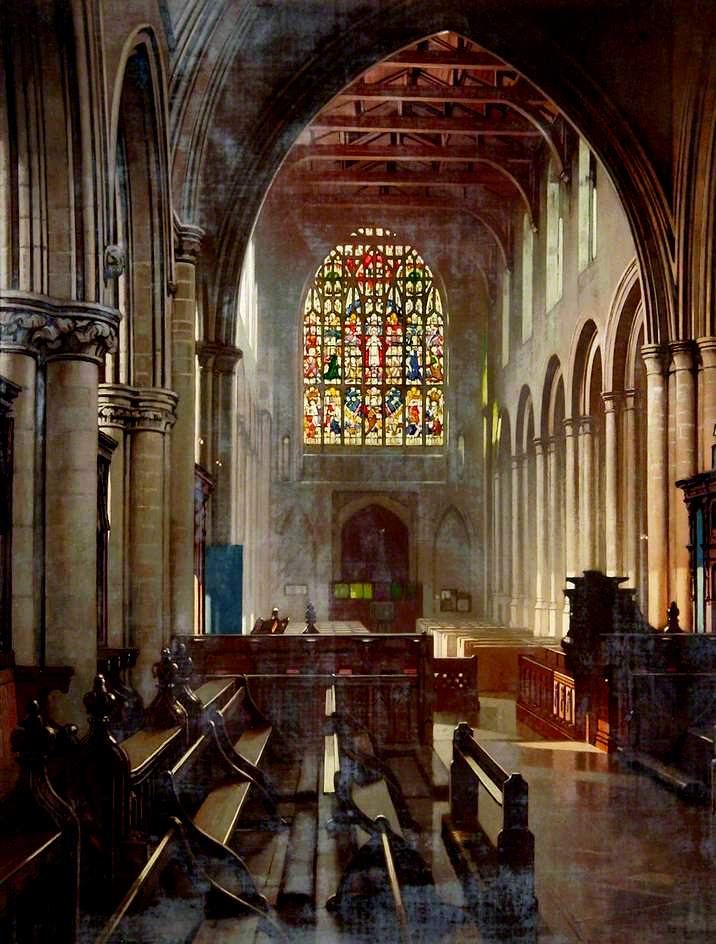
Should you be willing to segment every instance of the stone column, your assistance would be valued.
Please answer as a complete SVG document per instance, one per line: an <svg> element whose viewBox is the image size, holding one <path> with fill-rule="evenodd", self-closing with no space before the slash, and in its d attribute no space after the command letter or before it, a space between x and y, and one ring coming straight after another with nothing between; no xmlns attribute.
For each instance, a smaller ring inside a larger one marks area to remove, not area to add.
<svg viewBox="0 0 716 944"><path fill-rule="evenodd" d="M46 590L45 603L45 657L48 664L74 666L74 673L68 697L54 699L52 710L53 720L84 725L86 716L82 703L83 695L91 689L96 670L97 599L96 590L97 478L98 435L97 414L98 367L104 357L116 344L119 313L99 306L71 303L71 309L63 308L49 316L37 339L46 359L45 547Z"/></svg>
<svg viewBox="0 0 716 944"><path fill-rule="evenodd" d="M575 473L576 467L576 450L577 440L575 434L575 420L568 418L563 421L565 433L565 506L564 510L565 520L564 524L565 546L565 567L567 576L574 576L579 574L577 541L577 527L578 517L576 483Z"/></svg>
<svg viewBox="0 0 716 944"><path fill-rule="evenodd" d="M553 636L561 635L561 612L562 606L559 596L563 581L561 557L561 545L562 531L560 524L559 469L556 438L552 437L548 442L547 463L548 495L548 528L547 532L549 536L548 573L549 601L548 608L548 635Z"/></svg>
<svg viewBox="0 0 716 944"><path fill-rule="evenodd" d="M199 342L197 349L207 390L208 408L210 415L203 421L209 441L206 445L207 460L211 463L206 467L215 480L215 490L212 497L211 522L211 543L229 543L231 528L231 465L233 460L232 449L232 415L234 408L233 386L236 366L243 355L240 349L230 345L224 345L211 342ZM206 411L202 407L202 414L206 417Z"/></svg>
<svg viewBox="0 0 716 944"><path fill-rule="evenodd" d="M579 536L580 540L579 557L579 571L590 569L594 566L595 544L594 515L593 434L593 418L588 416L579 417L578 429L579 473L580 478L579 499Z"/></svg>
<svg viewBox="0 0 716 944"><path fill-rule="evenodd" d="M522 456L521 470L521 518L522 524L520 546L520 563L522 570L521 582L522 592L522 618L521 625L526 628L533 626L534 612L530 612L531 606L530 582L532 575L533 551L530 540L531 530L531 516L535 514L536 510L532 505L529 487L529 476L530 456L526 451Z"/></svg>
<svg viewBox="0 0 716 944"><path fill-rule="evenodd" d="M637 588L637 564L638 560L637 543L640 539L637 526L638 517L636 484L638 447L636 440L635 390L625 390L624 408L622 413L623 445L622 451L623 459L622 493L625 512L623 516L622 551L623 571L630 587Z"/></svg>
<svg viewBox="0 0 716 944"><path fill-rule="evenodd" d="M131 504L127 478L126 438L133 421L132 407L134 388L119 384L100 384L98 391L98 420L100 430L117 440L119 445L112 455L110 467L110 516L108 594L108 642L110 646L122 647L128 645L129 592L127 583L128 577L128 521Z"/></svg>
<svg viewBox="0 0 716 944"><path fill-rule="evenodd" d="M716 337L705 337L697 339L701 360L701 423L702 436L700 455L698 462L698 471L704 471L709 470L715 466L712 455L716 440Z"/></svg>
<svg viewBox="0 0 716 944"><path fill-rule="evenodd" d="M512 458L512 499L511 518L512 568L511 583L510 624L515 627L522 626L522 614L521 610L523 593L522 584L522 570L520 549L523 541L524 527L520 529L520 519L522 507L521 482L521 467L523 463L523 457L515 454Z"/></svg>
<svg viewBox="0 0 716 944"><path fill-rule="evenodd" d="M194 500L196 361L195 325L196 297L196 263L203 231L198 227L183 224L176 226L176 293L174 297L172 324L172 384L178 399L176 420L171 437L170 530L171 629L173 633L188 634L194 632Z"/></svg>
<svg viewBox="0 0 716 944"><path fill-rule="evenodd" d="M513 503L511 495L511 479L509 466L503 466L501 473L501 483L502 503L501 516L502 538L502 612L501 619L505 625L509 625L510 617L511 587L511 561L513 554L513 548L511 542L511 518L513 514Z"/></svg>
<svg viewBox="0 0 716 944"><path fill-rule="evenodd" d="M697 465L696 412L696 398L694 346L690 340L671 343L672 369L675 375L675 422L676 444L673 470L676 481L695 475ZM679 607L682 628L692 628L692 602L688 545L690 540L687 508L683 500L683 493L672 484L676 530L676 540L671 563L674 579L674 596Z"/></svg>
<svg viewBox="0 0 716 944"><path fill-rule="evenodd" d="M12 605L11 610L12 642L17 664L38 664L40 660L40 641L39 637L40 617L41 572L36 557L41 548L36 533L36 450L37 446L36 425L36 402L37 353L29 347L15 343L4 335L5 321L0 323L0 375L20 387L20 392L14 403L13 452L14 456L12 504L13 529L12 534Z"/></svg>
<svg viewBox="0 0 716 944"><path fill-rule="evenodd" d="M536 476L535 516L536 532L535 583L535 611L534 634L538 636L546 635L546 596L545 591L546 563L545 542L547 530L546 510L546 492L545 471L546 467L544 451L545 447L543 440L535 438Z"/></svg>
<svg viewBox="0 0 716 944"><path fill-rule="evenodd" d="M493 476L493 513L492 518L493 526L492 530L493 534L492 575L492 613L494 621L499 623L501 618L501 601L502 597L501 574L500 512L501 508L500 497L500 480L499 473L495 472Z"/></svg>
<svg viewBox="0 0 716 944"><path fill-rule="evenodd" d="M165 436L175 421L176 394L171 391L154 388L134 389L132 408L131 455L131 486L129 564L129 593L130 599L129 620L130 642L141 649L132 678L146 705L153 699L156 690L151 671L171 633L168 615L163 608L164 574L163 566L165 539L164 516L167 497L165 493Z"/></svg>
<svg viewBox="0 0 716 944"><path fill-rule="evenodd" d="M654 627L665 626L668 601L668 496L669 490L667 452L667 408L664 372L664 354L660 345L647 345L642 348L642 356L646 365L647 397L646 409L647 423L647 514L648 536L648 598L647 619Z"/></svg>
<svg viewBox="0 0 716 944"><path fill-rule="evenodd" d="M609 392L602 394L605 410L605 438L603 460L605 464L605 519L606 571L609 576L619 576L619 524L621 520L618 483L619 473L618 408L621 398L621 394Z"/></svg>

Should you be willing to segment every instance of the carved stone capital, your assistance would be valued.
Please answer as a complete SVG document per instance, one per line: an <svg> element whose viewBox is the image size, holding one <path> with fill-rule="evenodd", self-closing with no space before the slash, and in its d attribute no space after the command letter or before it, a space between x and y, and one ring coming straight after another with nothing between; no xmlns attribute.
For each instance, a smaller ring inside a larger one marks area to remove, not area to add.
<svg viewBox="0 0 716 944"><path fill-rule="evenodd" d="M159 388L138 388L117 384L100 384L98 392L98 420L101 427L119 428L129 431L154 431L163 434L173 427L176 420L177 395L172 391Z"/></svg>
<svg viewBox="0 0 716 944"><path fill-rule="evenodd" d="M672 361L672 369L675 371L692 370L694 367L694 361L695 347L692 341L688 340L670 342L670 350Z"/></svg>
<svg viewBox="0 0 716 944"><path fill-rule="evenodd" d="M643 346L641 350L643 360L645 364L647 375L662 375L664 370L665 355L665 351L662 345L653 344Z"/></svg>
<svg viewBox="0 0 716 944"><path fill-rule="evenodd" d="M615 412L622 402L623 398L623 394L620 390L613 392L603 392L601 395L604 405L606 413Z"/></svg>
<svg viewBox="0 0 716 944"><path fill-rule="evenodd" d="M708 369L712 369L716 367L716 337L703 337L696 339L700 355L703 368Z"/></svg>
<svg viewBox="0 0 716 944"><path fill-rule="evenodd" d="M213 372L229 374L233 373L239 360L244 356L242 350L232 345L225 345L214 342L198 341L196 345L200 366Z"/></svg>
<svg viewBox="0 0 716 944"><path fill-rule="evenodd" d="M0 350L23 353L42 358L48 361L61 358L86 360L102 364L106 354L116 351L120 313L116 310L99 304L57 300L43 296L6 290L0 293Z"/></svg>
<svg viewBox="0 0 716 944"><path fill-rule="evenodd" d="M198 226L187 223L182 223L175 216L174 225L175 247L175 257L177 261L186 262L195 264L198 256L201 250L201 244L205 234L205 230Z"/></svg>

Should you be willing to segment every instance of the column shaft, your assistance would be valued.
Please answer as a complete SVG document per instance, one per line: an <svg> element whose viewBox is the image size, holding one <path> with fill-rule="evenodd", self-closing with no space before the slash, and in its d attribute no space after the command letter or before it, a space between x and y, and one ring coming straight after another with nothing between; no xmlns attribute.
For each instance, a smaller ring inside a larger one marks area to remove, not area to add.
<svg viewBox="0 0 716 944"><path fill-rule="evenodd" d="M623 513L622 558L624 575L628 577L628 586L638 588L637 570L639 531L637 524L639 520L639 512L637 504L636 478L638 474L637 465L636 423L635 410L635 391L626 391L624 408L622 416L623 422Z"/></svg>
<svg viewBox="0 0 716 944"><path fill-rule="evenodd" d="M566 575L575 577L579 572L577 538L577 528L578 516L576 482L575 475L576 465L575 456L577 441L575 434L574 421L570 419L564 419L565 437L565 524L564 528L565 542L565 561Z"/></svg>
<svg viewBox="0 0 716 944"><path fill-rule="evenodd" d="M545 460L543 440L535 440L536 499L535 503L536 543L535 568L535 602L534 635L546 635L545 618L546 595L545 590L546 562L545 544L547 527L546 514Z"/></svg>
<svg viewBox="0 0 716 944"><path fill-rule="evenodd" d="M697 342L701 358L701 384L700 395L701 399L700 422L702 432L701 439L698 471L705 471L714 467L713 450L716 443L716 370L716 336L707 338L699 338Z"/></svg>
<svg viewBox="0 0 716 944"><path fill-rule="evenodd" d="M580 484L580 513L579 517L580 551L580 570L592 569L595 563L594 491L593 446L592 417L581 417L579 423L579 446L580 460L579 464Z"/></svg>
<svg viewBox="0 0 716 944"><path fill-rule="evenodd" d="M605 405L605 442L604 447L605 479L605 520L606 570L608 575L617 577L619 570L619 503L618 480L619 453L618 430L617 395L612 393L601 394Z"/></svg>
<svg viewBox="0 0 716 944"><path fill-rule="evenodd" d="M177 292L174 299L172 327L172 385L178 397L177 419L171 435L170 526L171 629L175 633L192 633L194 629L194 590L193 586L194 552L194 490L196 355L194 335L195 329L195 266L192 260L180 259L176 265Z"/></svg>
<svg viewBox="0 0 716 944"><path fill-rule="evenodd" d="M97 410L98 365L92 361L57 358L47 364L46 453L46 659L49 664L74 666L74 671L69 697L57 700L52 711L54 721L83 723L82 697L91 687L96 671L96 639L97 625L96 598L97 461L98 443Z"/></svg>
<svg viewBox="0 0 716 944"><path fill-rule="evenodd" d="M512 564L511 583L510 622L511 626L522 626L521 604L522 600L522 571L520 550L522 535L520 529L521 497L521 473L522 457L515 455L512 459L512 490L511 533L512 549L511 560Z"/></svg>
<svg viewBox="0 0 716 944"><path fill-rule="evenodd" d="M549 603L549 620L548 631L550 636L561 635L558 631L558 611L561 607L559 595L563 578L561 556L561 540L562 530L560 525L559 473L558 464L557 443L554 438L549 441L547 460L548 494L548 526L549 544L548 567Z"/></svg>
<svg viewBox="0 0 716 944"><path fill-rule="evenodd" d="M674 460L674 474L677 481L691 476L696 473L697 455L696 426L696 390L694 370L694 352L692 342L678 342L671 345L672 365L675 375L675 408L676 444ZM682 492L672 484L675 516L676 540L671 564L674 578L674 597L680 609L682 626L689 629L692 624L692 604L689 553L688 546L690 542L688 515Z"/></svg>
<svg viewBox="0 0 716 944"><path fill-rule="evenodd" d="M647 504L648 544L648 601L647 618L652 625L659 627L665 625L668 602L667 586L668 574L668 487L666 387L663 370L663 354L661 348L650 344L642 349L647 375Z"/></svg>
<svg viewBox="0 0 716 944"><path fill-rule="evenodd" d="M27 353L1 351L0 356L0 374L23 389L14 404L14 428L13 451L14 455L12 507L13 513L12 552L12 640L17 664L36 664L40 661L39 640L39 620L40 574L36 565L37 548L35 519L36 509L35 492L36 476L36 359Z"/></svg>

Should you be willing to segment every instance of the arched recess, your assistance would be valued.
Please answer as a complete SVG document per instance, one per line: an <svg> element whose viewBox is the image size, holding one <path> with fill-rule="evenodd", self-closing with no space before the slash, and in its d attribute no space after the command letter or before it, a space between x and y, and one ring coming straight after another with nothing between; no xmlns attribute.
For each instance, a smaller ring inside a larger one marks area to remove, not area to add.
<svg viewBox="0 0 716 944"><path fill-rule="evenodd" d="M434 594L442 600L442 590L453 590L466 593L472 593L472 547L469 530L462 513L452 504L443 514L435 531L433 554L433 582Z"/></svg>
<svg viewBox="0 0 716 944"><path fill-rule="evenodd" d="M560 361L556 356L552 356L548 364L542 396L541 427L544 455L546 523L545 536L545 575L544 596L547 614L544 624L545 631L552 636L561 636L564 628L564 607L562 591L565 587L565 579L567 570L566 551L566 528L574 526L574 522L568 522L566 512L566 459L565 412L565 388Z"/></svg>
<svg viewBox="0 0 716 944"><path fill-rule="evenodd" d="M606 570L605 489L605 430L603 391L603 371L600 339L596 325L591 319L583 325L576 345L572 374L572 414L576 439L576 487L578 507L579 543L577 552L578 570L593 569Z"/></svg>
<svg viewBox="0 0 716 944"><path fill-rule="evenodd" d="M138 30L127 42L115 90L111 137L113 178L111 192L111 245L118 247L119 266L112 271L112 259L105 258L105 281L110 282L114 305L123 313L118 352L107 364L106 381L142 387L171 387L169 293L173 279L172 228L167 146L165 73L156 39L150 28Z"/></svg>
<svg viewBox="0 0 716 944"><path fill-rule="evenodd" d="M385 494L372 493L361 495L348 501L337 509L332 516L331 532L332 554L332 571L334 580L341 580L343 576L340 571L342 556L341 538L347 522L369 506L378 506L396 517L405 529L408 537L408 581L417 580L417 562L416 521L413 516L413 511L400 501Z"/></svg>
<svg viewBox="0 0 716 944"><path fill-rule="evenodd" d="M410 535L409 530L401 519L391 511L378 504L368 504L353 514L343 525L341 532L341 576L345 581L358 581L407 583L409 574Z"/></svg>
<svg viewBox="0 0 716 944"><path fill-rule="evenodd" d="M321 53L308 60L276 97L276 101L246 130L229 195L230 210L218 226L221 262L212 296L224 322L233 318L233 299L244 250L268 186L299 131L321 107L364 70L404 46L446 29L475 41L507 61L547 94L588 143L610 176L629 220L644 280L647 338L652 343L667 339L674 331L673 227L669 205L654 168L631 127L589 75L559 42L521 7L490 5L488 18L483 7L475 8L442 0L426 5L416 0L405 0L359 16L321 45ZM196 199L190 211L199 218L201 184L187 178L184 182ZM202 119L199 107L191 125L180 133L189 140ZM227 323L220 332L230 338L232 331ZM225 62L221 67L230 72L231 63Z"/></svg>

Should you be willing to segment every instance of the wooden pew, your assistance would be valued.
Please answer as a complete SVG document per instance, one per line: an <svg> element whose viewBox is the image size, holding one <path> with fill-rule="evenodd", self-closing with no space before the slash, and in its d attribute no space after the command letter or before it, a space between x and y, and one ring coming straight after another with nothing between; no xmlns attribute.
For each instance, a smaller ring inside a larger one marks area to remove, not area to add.
<svg viewBox="0 0 716 944"><path fill-rule="evenodd" d="M530 944L536 941L537 903L534 892L534 838L528 827L528 786L519 773L508 774L475 740L470 726L462 721L455 730L453 740L453 757L450 770L450 812L443 817L442 834L448 854L462 882L468 902L476 916L480 928L485 937Z"/></svg>
<svg viewBox="0 0 716 944"><path fill-rule="evenodd" d="M172 817L165 833L148 861L117 908L96 939L96 944L125 944L129 941L151 941L155 944L174 944L178 941L209 940L217 933L214 928L201 932L206 919L223 918L224 930L230 930L231 940L240 944L253 942L259 930L273 940L288 942L287 937L273 916L241 898L224 885L210 867L202 867L193 854L180 821Z"/></svg>
<svg viewBox="0 0 716 944"><path fill-rule="evenodd" d="M335 894L328 901L325 907L361 937L365 935L402 944L421 937L419 929L428 925L437 940L447 927L461 924L464 916L442 902L436 892L431 869L406 838L404 828L420 829L410 816L399 785L388 767L373 754L370 733L356 730L341 716L335 685L326 690L325 708L328 726L324 742L324 793L334 793L341 808L328 826L334 831L348 827L352 832L354 852L343 872Z"/></svg>
<svg viewBox="0 0 716 944"><path fill-rule="evenodd" d="M208 727L216 742L218 749L228 762L243 773L260 788L275 809L278 802L278 794L273 784L261 766L266 756L275 729L269 719L261 712L252 699L246 679L235 679L236 691L222 707L215 707L210 716Z"/></svg>
<svg viewBox="0 0 716 944"><path fill-rule="evenodd" d="M47 777L47 758L54 748L57 737L55 730L44 725L37 702L31 702L25 720L12 734L11 744L21 768L17 784L0 805L0 940L9 944L36 944L50 940L59 944L76 944L78 931L79 835L79 823L72 809L55 792Z"/></svg>
<svg viewBox="0 0 716 944"><path fill-rule="evenodd" d="M266 900L258 893L254 880L240 857L228 847L247 800L253 781L236 768L227 764L209 735L202 735L164 776L167 789L169 806L164 808L181 821L193 853L203 862L207 857L219 859L226 874L233 873L233 882L238 885L241 898L262 909L267 907Z"/></svg>

